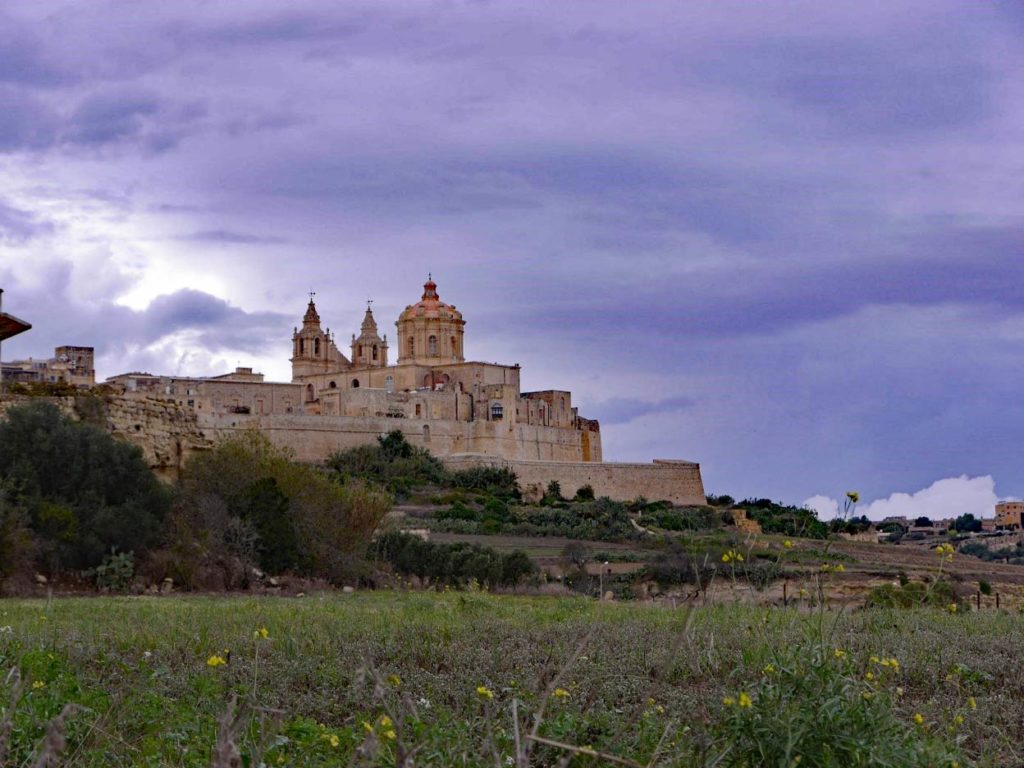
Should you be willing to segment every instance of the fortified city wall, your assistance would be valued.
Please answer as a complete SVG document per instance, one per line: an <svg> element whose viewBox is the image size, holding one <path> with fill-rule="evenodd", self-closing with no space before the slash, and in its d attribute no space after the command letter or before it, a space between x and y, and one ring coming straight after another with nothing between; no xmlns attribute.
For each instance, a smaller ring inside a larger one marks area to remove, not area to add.
<svg viewBox="0 0 1024 768"><path fill-rule="evenodd" d="M293 450L300 461L320 462L336 451L374 442L379 435L400 428L412 444L428 448L453 469L485 465L512 468L527 496L540 494L551 480L559 481L563 494L572 497L581 486L590 484L597 495L625 501L641 496L654 500L665 499L677 504L704 504L705 496L698 463L657 460L650 464L580 462L565 459L576 455L577 447L567 430L533 425L509 425L498 422L424 422L408 419L337 417L296 414L263 416L244 414L200 414L175 402L139 394L46 398L72 417L103 423L110 433L139 447L148 465L164 480L174 480L191 455L211 448L216 442L255 428L267 435L276 445ZM0 402L0 418L11 404L22 404L39 398L6 395ZM425 436L424 427L429 427L429 437Z"/></svg>
<svg viewBox="0 0 1024 768"><path fill-rule="evenodd" d="M616 500L630 500L641 496L651 500L666 500L679 505L701 505L707 502L698 463L680 461L656 460L652 464L634 463L560 462L511 460L480 454L443 456L444 464L451 469L456 470L479 466L506 467L515 472L525 496L529 499L538 499L551 481L558 481L563 496L572 497L583 485L591 485L597 497L606 496Z"/></svg>

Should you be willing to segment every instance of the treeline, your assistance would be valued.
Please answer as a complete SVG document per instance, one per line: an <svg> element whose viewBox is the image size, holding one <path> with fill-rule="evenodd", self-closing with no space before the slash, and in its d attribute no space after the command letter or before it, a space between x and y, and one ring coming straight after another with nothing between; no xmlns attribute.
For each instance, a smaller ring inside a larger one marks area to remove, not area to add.
<svg viewBox="0 0 1024 768"><path fill-rule="evenodd" d="M138 448L116 440L100 428L69 419L50 403L39 401L10 408L0 426L0 578L8 587L41 574L51 576L81 572L103 583L123 586L137 576L152 584L168 578L187 588L217 589L245 587L263 571L319 578L335 583L357 576L364 567L372 534L390 507L391 497L382 490L332 472L296 462L258 433L249 433L189 460L176 487L163 485L148 468Z"/></svg>
<svg viewBox="0 0 1024 768"><path fill-rule="evenodd" d="M396 573L408 577L416 576L424 586L447 586L462 587L474 583L482 587L515 587L538 570L522 549L503 554L492 548L466 543L433 543L403 532L388 532L377 538L374 548L378 560L389 564Z"/></svg>

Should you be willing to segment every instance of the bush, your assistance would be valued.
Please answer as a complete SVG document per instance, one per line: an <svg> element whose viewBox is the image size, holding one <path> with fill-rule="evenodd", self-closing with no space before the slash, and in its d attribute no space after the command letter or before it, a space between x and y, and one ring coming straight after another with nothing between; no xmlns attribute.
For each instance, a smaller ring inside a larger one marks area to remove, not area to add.
<svg viewBox="0 0 1024 768"><path fill-rule="evenodd" d="M237 586L236 574L255 559L268 568L283 568L337 582L359 570L372 534L392 504L389 496L354 480L342 485L318 468L292 461L291 454L272 445L263 434L251 431L189 461L182 476L180 499L175 509L170 534L171 545L181 560L181 578L190 586L201 569L215 567L227 575L228 586Z"/></svg>
<svg viewBox="0 0 1024 768"><path fill-rule="evenodd" d="M951 605L963 605L950 583L943 581L930 584L919 582L908 582L899 586L888 584L873 588L866 597L865 608L899 608L903 609L927 606L947 608Z"/></svg>
<svg viewBox="0 0 1024 768"><path fill-rule="evenodd" d="M665 530L676 531L714 530L721 527L723 520L721 514L711 506L691 507L675 509L671 508L663 511L653 505L649 505L644 514L645 523L648 516L652 517L656 526Z"/></svg>
<svg viewBox="0 0 1024 768"><path fill-rule="evenodd" d="M789 536L824 539L828 534L828 527L818 519L815 511L805 508L776 504L768 499L746 499L737 505L746 510L749 518L758 522L765 533L776 533Z"/></svg>
<svg viewBox="0 0 1024 768"><path fill-rule="evenodd" d="M115 439L97 427L72 421L49 402L38 401L10 408L0 426L0 479L7 479L9 489L18 488L18 503L29 512L29 527L50 570L66 568L86 569L97 566L111 549L143 551L157 545L171 495L148 468L138 448Z"/></svg>
<svg viewBox="0 0 1024 768"><path fill-rule="evenodd" d="M134 552L120 553L112 552L89 574L93 579L97 588L103 591L122 592L129 592L135 573Z"/></svg>
<svg viewBox="0 0 1024 768"><path fill-rule="evenodd" d="M593 501L595 498L595 493L593 487L589 484L585 484L578 489L573 500L578 502L589 501Z"/></svg>
<svg viewBox="0 0 1024 768"><path fill-rule="evenodd" d="M537 570L527 554L519 549L503 555L492 548L463 543L431 543L404 532L390 532L379 536L371 551L378 561L388 563L396 573L405 576L416 576L425 584L436 586L446 585L461 587L473 582L483 586L498 587L515 587Z"/></svg>

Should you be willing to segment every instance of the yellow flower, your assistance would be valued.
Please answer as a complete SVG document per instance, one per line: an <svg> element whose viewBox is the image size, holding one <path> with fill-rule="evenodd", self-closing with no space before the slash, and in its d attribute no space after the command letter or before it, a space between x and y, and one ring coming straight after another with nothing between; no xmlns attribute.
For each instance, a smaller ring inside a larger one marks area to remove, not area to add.
<svg viewBox="0 0 1024 768"><path fill-rule="evenodd" d="M266 627L262 627L257 629L253 633L254 639L269 639L269 632Z"/></svg>
<svg viewBox="0 0 1024 768"><path fill-rule="evenodd" d="M382 735L383 735L385 739L390 740L396 740L396 733L393 729L389 729L384 731Z"/></svg>
<svg viewBox="0 0 1024 768"><path fill-rule="evenodd" d="M752 705L752 700L746 692L742 692L739 694L738 703L739 707L744 708L750 708Z"/></svg>
<svg viewBox="0 0 1024 768"><path fill-rule="evenodd" d="M731 562L734 558L734 552L731 550L722 555L721 559L723 563L727 563Z"/></svg>
<svg viewBox="0 0 1024 768"><path fill-rule="evenodd" d="M401 685L401 681L400 677L396 674L391 674L388 678L388 683L394 687L398 687Z"/></svg>
<svg viewBox="0 0 1024 768"><path fill-rule="evenodd" d="M841 563L834 567L834 571L840 573L845 572L845 566Z"/></svg>
<svg viewBox="0 0 1024 768"><path fill-rule="evenodd" d="M569 697L569 691L562 688L556 688L553 693L555 697L564 699Z"/></svg>
<svg viewBox="0 0 1024 768"><path fill-rule="evenodd" d="M877 656L871 656L870 659L869 659L871 663L880 664L884 666L889 666L884 662Z"/></svg>
<svg viewBox="0 0 1024 768"><path fill-rule="evenodd" d="M45 683L43 681L37 680L32 683L32 688L37 690L42 688L45 687Z"/></svg>
<svg viewBox="0 0 1024 768"><path fill-rule="evenodd" d="M223 657L218 655L214 655L209 657L207 661L207 666L214 668L223 665L227 663Z"/></svg>
<svg viewBox="0 0 1024 768"><path fill-rule="evenodd" d="M898 698L904 694L904 690L902 686L898 686L895 690L895 693Z"/></svg>
<svg viewBox="0 0 1024 768"><path fill-rule="evenodd" d="M728 706L733 706L735 703L735 699L731 697L724 697L722 701L723 705Z"/></svg>
<svg viewBox="0 0 1024 768"><path fill-rule="evenodd" d="M918 725L922 725L924 723L924 719L923 715L919 713L915 713L913 717L914 722Z"/></svg>
<svg viewBox="0 0 1024 768"><path fill-rule="evenodd" d="M380 727L389 728L392 724L392 720L386 715L382 715L379 720Z"/></svg>
<svg viewBox="0 0 1024 768"><path fill-rule="evenodd" d="M948 610L951 614L955 614L957 612L958 608L957 604L953 603L948 606Z"/></svg>
<svg viewBox="0 0 1024 768"><path fill-rule="evenodd" d="M775 673L776 669L773 664L769 664L764 667L763 672L768 675Z"/></svg>
<svg viewBox="0 0 1024 768"><path fill-rule="evenodd" d="M783 547L787 549L789 549L793 547L793 543L792 541L787 539L783 543Z"/></svg>
<svg viewBox="0 0 1024 768"><path fill-rule="evenodd" d="M843 649L835 648L833 654L836 659L842 659L846 657L846 653Z"/></svg>
<svg viewBox="0 0 1024 768"><path fill-rule="evenodd" d="M963 724L965 720L963 716L961 715L957 715L954 719L954 724L958 726Z"/></svg>
<svg viewBox="0 0 1024 768"><path fill-rule="evenodd" d="M485 686L481 685L476 688L476 692L479 697L490 700L494 698L494 693L489 689Z"/></svg>
<svg viewBox="0 0 1024 768"><path fill-rule="evenodd" d="M848 491L846 494L847 499L851 502L855 504L859 502L860 497L858 491Z"/></svg>
<svg viewBox="0 0 1024 768"><path fill-rule="evenodd" d="M865 678L869 681L874 680L875 677L873 673L869 671L869 672L866 673Z"/></svg>
<svg viewBox="0 0 1024 768"><path fill-rule="evenodd" d="M867 701L871 700L873 698L874 694L871 692L866 691L861 694L863 699Z"/></svg>
<svg viewBox="0 0 1024 768"><path fill-rule="evenodd" d="M331 734L328 740L331 746L335 748L339 746L340 741L338 736L335 734Z"/></svg>
<svg viewBox="0 0 1024 768"><path fill-rule="evenodd" d="M362 723L363 728L369 733L373 733L374 729L373 725L369 722L364 720Z"/></svg>
<svg viewBox="0 0 1024 768"><path fill-rule="evenodd" d="M973 696L968 698L967 702L970 709L975 711L977 708L977 704L976 700Z"/></svg>

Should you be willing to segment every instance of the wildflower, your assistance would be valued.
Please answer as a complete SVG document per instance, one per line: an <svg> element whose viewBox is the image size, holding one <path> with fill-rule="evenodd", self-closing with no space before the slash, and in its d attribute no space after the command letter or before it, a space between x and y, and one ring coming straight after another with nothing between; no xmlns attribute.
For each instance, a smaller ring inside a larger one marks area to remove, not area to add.
<svg viewBox="0 0 1024 768"><path fill-rule="evenodd" d="M363 728L369 733L373 734L374 730L373 725L365 719L362 723Z"/></svg>
<svg viewBox="0 0 1024 768"><path fill-rule="evenodd" d="M977 710L977 705L976 700L973 696L968 698L967 702L970 709L973 710Z"/></svg>
<svg viewBox="0 0 1024 768"><path fill-rule="evenodd" d="M882 664L886 666L878 656L871 656L869 660L872 663L878 664Z"/></svg>
<svg viewBox="0 0 1024 768"><path fill-rule="evenodd" d="M833 654L836 659L843 659L848 655L843 649L835 648Z"/></svg>
<svg viewBox="0 0 1024 768"><path fill-rule="evenodd" d="M918 725L922 725L924 723L924 719L923 715L919 713L915 713L913 717L914 722Z"/></svg>
<svg viewBox="0 0 1024 768"><path fill-rule="evenodd" d="M783 547L787 549L789 549L793 547L793 543L792 541L787 539L783 543Z"/></svg>
<svg viewBox="0 0 1024 768"><path fill-rule="evenodd" d="M253 633L254 639L269 639L269 632L266 627L262 627L257 629Z"/></svg>
<svg viewBox="0 0 1024 768"><path fill-rule="evenodd" d="M834 571L840 573L845 572L845 566L841 563L839 564L838 564L834 567Z"/></svg>
<svg viewBox="0 0 1024 768"><path fill-rule="evenodd" d="M553 693L555 697L564 699L569 697L569 691L562 688L556 688Z"/></svg>
<svg viewBox="0 0 1024 768"><path fill-rule="evenodd" d="M219 655L214 655L209 657L207 661L207 666L214 668L223 665L227 663L223 657Z"/></svg>
<svg viewBox="0 0 1024 768"><path fill-rule="evenodd" d="M860 498L858 491L848 491L846 494L846 498L854 504L858 503Z"/></svg>
<svg viewBox="0 0 1024 768"><path fill-rule="evenodd" d="M32 687L33 689L37 690L42 688L45 687L45 683L43 681L37 680L33 682Z"/></svg>
<svg viewBox="0 0 1024 768"><path fill-rule="evenodd" d="M773 674L777 671L773 664L769 664L764 667L763 672L767 675Z"/></svg>
<svg viewBox="0 0 1024 768"><path fill-rule="evenodd" d="M481 698L490 700L494 698L494 693L490 689L485 686L481 685L476 688L477 695Z"/></svg>
<svg viewBox="0 0 1024 768"><path fill-rule="evenodd" d="M738 699L738 703L739 707L744 708L750 708L752 705L752 701L749 695L745 692L741 692Z"/></svg>
<svg viewBox="0 0 1024 768"><path fill-rule="evenodd" d="M896 696L900 697L904 694L904 690L902 686L898 686L895 690Z"/></svg>
<svg viewBox="0 0 1024 768"><path fill-rule="evenodd" d="M379 720L380 727L388 728L392 725L392 721L388 715L382 715Z"/></svg>
<svg viewBox="0 0 1024 768"><path fill-rule="evenodd" d="M735 703L735 699L727 696L723 698L722 703L726 706L733 706Z"/></svg>
<svg viewBox="0 0 1024 768"><path fill-rule="evenodd" d="M866 680L870 681L874 680L875 677L873 673L869 671L869 672L866 673L865 678Z"/></svg>
<svg viewBox="0 0 1024 768"><path fill-rule="evenodd" d="M952 614L958 613L957 612L958 608L957 604L953 603L948 606L948 611Z"/></svg>
<svg viewBox="0 0 1024 768"><path fill-rule="evenodd" d="M328 740L331 746L332 747L337 748L340 742L339 737L335 734L330 734Z"/></svg>
<svg viewBox="0 0 1024 768"><path fill-rule="evenodd" d="M417 699L417 704L424 708L429 709L431 705L429 700L422 696Z"/></svg>
<svg viewBox="0 0 1024 768"><path fill-rule="evenodd" d="M864 691L861 695L862 697L865 701L869 701L874 697L873 693L868 691Z"/></svg>
<svg viewBox="0 0 1024 768"><path fill-rule="evenodd" d="M388 683L394 687L398 687L401 685L401 681L400 677L396 674L392 674L388 676Z"/></svg>
<svg viewBox="0 0 1024 768"><path fill-rule="evenodd" d="M387 740L396 740L396 731L392 729L388 729L383 732L383 737Z"/></svg>
<svg viewBox="0 0 1024 768"><path fill-rule="evenodd" d="M654 710L656 713L660 715L665 714L665 710L664 706L660 705L657 705Z"/></svg>
<svg viewBox="0 0 1024 768"><path fill-rule="evenodd" d="M965 720L963 716L958 714L954 719L954 724L958 726L959 726L963 724Z"/></svg>

